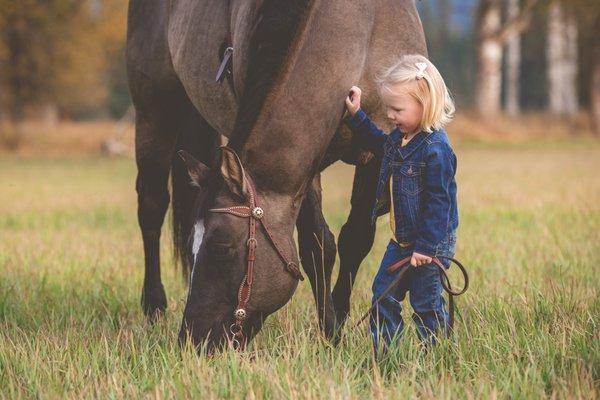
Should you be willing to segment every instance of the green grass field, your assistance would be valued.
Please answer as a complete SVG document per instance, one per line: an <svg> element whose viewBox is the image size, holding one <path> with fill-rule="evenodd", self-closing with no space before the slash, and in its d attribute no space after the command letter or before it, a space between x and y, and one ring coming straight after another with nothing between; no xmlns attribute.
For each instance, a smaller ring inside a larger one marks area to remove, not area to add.
<svg viewBox="0 0 600 400"><path fill-rule="evenodd" d="M136 221L135 168L133 160L86 157L53 159L20 158L3 155L0 161L0 396L7 398L164 398L183 397L222 398L527 398L597 398L600 386L600 142L581 138L557 142L504 145L464 143L457 145L460 225L457 257L469 267L472 288L458 300L459 312L455 336L426 355L420 352L412 322L400 346L381 366L373 363L367 326L346 335L339 347L333 348L319 336L314 303L307 281L301 284L292 301L269 319L244 357L231 351L208 358L177 348L176 339L187 289L171 259L168 230L163 235L163 277L169 301L168 315L155 327L145 323L139 304L143 267L142 244ZM347 214L353 169L339 164L326 173L323 181L327 220L337 234ZM363 263L353 295L352 322L369 306L371 282L389 237L388 219L381 217L374 249Z"/></svg>

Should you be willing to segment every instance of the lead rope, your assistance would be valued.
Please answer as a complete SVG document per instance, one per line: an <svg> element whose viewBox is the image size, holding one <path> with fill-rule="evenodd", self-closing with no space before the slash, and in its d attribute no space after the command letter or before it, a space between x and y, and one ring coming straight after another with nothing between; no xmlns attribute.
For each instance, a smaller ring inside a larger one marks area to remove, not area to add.
<svg viewBox="0 0 600 400"><path fill-rule="evenodd" d="M448 335L450 336L453 330L454 322L454 297L465 293L469 285L469 276L463 264L454 258L445 256L432 257L432 262L436 265L440 274L443 289L448 293L449 301L449 331ZM393 264L386 268L387 273L391 273L397 270L400 270L394 279L377 299L372 304L368 311L364 314L352 328L352 330L358 328L365 319L370 316L381 300L385 298L400 282L405 274L411 266L410 261L412 256L408 256ZM439 259L445 259L456 265L461 270L464 280L464 287L459 291L453 291L446 269Z"/></svg>

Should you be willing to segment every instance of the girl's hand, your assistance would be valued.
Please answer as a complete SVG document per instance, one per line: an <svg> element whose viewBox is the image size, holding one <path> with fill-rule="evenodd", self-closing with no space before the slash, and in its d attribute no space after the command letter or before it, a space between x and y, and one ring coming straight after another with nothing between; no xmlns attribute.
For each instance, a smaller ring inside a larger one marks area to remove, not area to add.
<svg viewBox="0 0 600 400"><path fill-rule="evenodd" d="M356 86L352 86L350 89L350 93L345 100L347 109L351 115L355 115L360 108L361 93L362 93L361 89Z"/></svg>
<svg viewBox="0 0 600 400"><path fill-rule="evenodd" d="M416 252L413 252L410 263L414 267L430 263L432 262L432 257L427 256Z"/></svg>

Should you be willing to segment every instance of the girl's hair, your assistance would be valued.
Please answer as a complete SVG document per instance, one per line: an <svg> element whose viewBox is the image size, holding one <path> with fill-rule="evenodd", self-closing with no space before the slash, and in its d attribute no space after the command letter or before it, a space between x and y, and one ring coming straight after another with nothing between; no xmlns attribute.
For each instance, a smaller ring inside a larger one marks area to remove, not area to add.
<svg viewBox="0 0 600 400"><path fill-rule="evenodd" d="M441 128L451 121L455 110L455 106L444 81L436 67L425 57L421 55L404 55L393 65L375 77L375 82L380 95L385 91L394 94L392 86L417 81L416 89L409 93L423 106L423 115L421 123L421 129L427 132Z"/></svg>

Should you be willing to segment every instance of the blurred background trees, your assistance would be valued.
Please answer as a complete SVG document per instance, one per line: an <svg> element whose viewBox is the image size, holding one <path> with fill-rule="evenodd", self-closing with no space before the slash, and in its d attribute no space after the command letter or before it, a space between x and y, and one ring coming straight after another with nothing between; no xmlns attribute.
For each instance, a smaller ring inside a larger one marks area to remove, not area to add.
<svg viewBox="0 0 600 400"><path fill-rule="evenodd" d="M123 50L126 25L126 0L0 0L0 118L15 123L29 118L41 119L51 122L62 118L76 119L87 118L114 117L122 113L128 102L123 64Z"/></svg>
<svg viewBox="0 0 600 400"><path fill-rule="evenodd" d="M508 114L513 116L532 111L553 114L560 118L573 118L577 115L591 115L597 131L600 126L600 1L593 0L419 0L417 4L425 28L430 56L444 75L462 111L471 109L480 117ZM127 0L0 0L0 120L17 125L20 121L35 119L52 123L59 120L118 119L127 111L130 105L125 75L124 58Z"/></svg>
<svg viewBox="0 0 600 400"><path fill-rule="evenodd" d="M417 2L425 28L431 58L440 67L461 108L473 108L480 117L489 117L502 113L515 116L523 112L540 111L561 117L574 118L581 109L591 113L592 122L598 135L600 124L600 2L595 0L424 0Z"/></svg>

